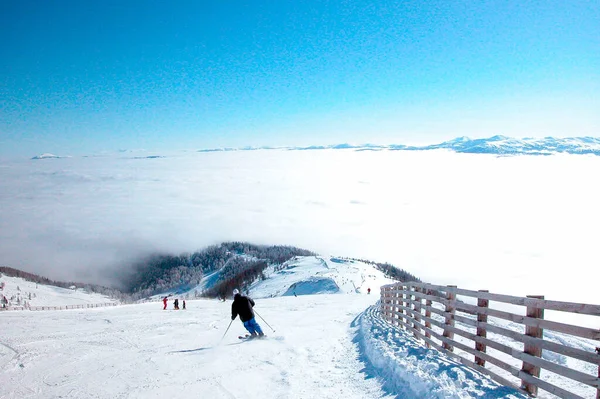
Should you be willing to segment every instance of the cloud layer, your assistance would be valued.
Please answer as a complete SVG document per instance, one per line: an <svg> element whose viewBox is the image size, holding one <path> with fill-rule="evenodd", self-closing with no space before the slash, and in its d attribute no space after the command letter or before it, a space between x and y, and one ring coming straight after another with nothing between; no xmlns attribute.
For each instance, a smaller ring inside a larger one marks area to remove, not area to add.
<svg viewBox="0 0 600 399"><path fill-rule="evenodd" d="M548 157L517 157L507 158L436 151L424 152L286 151L265 151L159 154L169 157L133 159L119 155L90 158L71 158L22 161L0 164L0 263L60 279L92 280L108 284L138 257L153 251L188 252L225 240L247 240L255 243L295 245L323 253L389 261L431 282L516 294L544 294L549 298L596 303L597 270L595 232L600 223L600 191L594 183L600 164L599 157L564 155Z"/></svg>

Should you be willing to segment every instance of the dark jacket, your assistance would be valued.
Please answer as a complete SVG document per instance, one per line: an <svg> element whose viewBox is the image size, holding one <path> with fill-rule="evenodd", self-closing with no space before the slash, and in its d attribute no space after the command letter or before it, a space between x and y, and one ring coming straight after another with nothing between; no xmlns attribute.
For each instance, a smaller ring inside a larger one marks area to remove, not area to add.
<svg viewBox="0 0 600 399"><path fill-rule="evenodd" d="M255 303L251 298L244 296L240 294L236 294L233 301L232 306L232 321L239 315L242 322L249 321L255 317L253 310Z"/></svg>

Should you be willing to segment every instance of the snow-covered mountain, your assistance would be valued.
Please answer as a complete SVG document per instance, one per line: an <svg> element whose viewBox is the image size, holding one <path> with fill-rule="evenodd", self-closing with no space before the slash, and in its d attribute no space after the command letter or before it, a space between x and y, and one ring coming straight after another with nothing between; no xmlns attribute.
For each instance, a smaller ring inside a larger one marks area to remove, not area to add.
<svg viewBox="0 0 600 399"><path fill-rule="evenodd" d="M556 138L551 137L539 138L527 138L519 139L498 135L489 138L471 139L467 137L461 137L437 144L418 146L414 146L399 144L382 145L372 144L364 144L358 145L345 143L332 145L319 145L300 147L253 147L206 149L199 150L199 152L264 150L279 149L300 151L315 150L332 150L377 151L387 150L392 151L402 150L407 151L423 151L445 149L461 153L471 153L505 155L548 155L560 153L577 154L587 154L600 155L600 138L592 137Z"/></svg>
<svg viewBox="0 0 600 399"><path fill-rule="evenodd" d="M523 154L532 155L548 155L558 153L581 154L589 154L600 155L600 138L591 137L561 138L546 137L544 138L531 138L517 139L499 135L484 139L471 139L466 137L462 137L439 144L422 147L410 147L405 149L419 149L423 150L442 149L448 149L462 153L480 153L504 155L519 155Z"/></svg>
<svg viewBox="0 0 600 399"><path fill-rule="evenodd" d="M460 153L490 154L503 156L518 155L549 155L562 153L583 155L587 154L600 155L600 137L582 137L560 138L551 137L537 138L515 138L499 135L493 137L472 139L464 136L440 143L427 145L381 144L359 144L343 143L327 145L292 146L256 146L209 148L195 150L200 153L247 151L270 150L304 151L323 150L379 151L424 151L444 149ZM30 158L34 160L70 158L69 156L60 156L49 153L45 153ZM154 159L167 158L167 155L140 155L131 157L134 159ZM120 153L129 152L121 149Z"/></svg>
<svg viewBox="0 0 600 399"><path fill-rule="evenodd" d="M264 279L258 279L244 291L254 298L269 298L283 296L294 296L320 294L341 294L366 293L369 289L378 295L380 287L393 281L371 265L360 261L328 256L298 256L282 264L272 265L266 268L263 272ZM149 299L156 300L168 296L173 299L177 298L182 299L194 298L218 284L221 270L207 274L196 286L188 287L184 290L177 288L155 295Z"/></svg>
<svg viewBox="0 0 600 399"><path fill-rule="evenodd" d="M31 158L33 160L52 159L68 158L65 156L60 156L49 153L44 153L39 155L38 155Z"/></svg>

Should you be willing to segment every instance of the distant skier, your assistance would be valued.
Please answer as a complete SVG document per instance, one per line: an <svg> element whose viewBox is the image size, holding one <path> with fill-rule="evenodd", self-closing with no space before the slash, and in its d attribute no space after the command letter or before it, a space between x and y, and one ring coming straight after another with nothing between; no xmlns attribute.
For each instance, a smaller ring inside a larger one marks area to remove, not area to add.
<svg viewBox="0 0 600 399"><path fill-rule="evenodd" d="M182 309L185 310L186 308L186 301L184 300L182 301L183 303Z"/></svg>
<svg viewBox="0 0 600 399"><path fill-rule="evenodd" d="M174 302L174 308L175 310L179 310L179 303L178 299L175 299Z"/></svg>
<svg viewBox="0 0 600 399"><path fill-rule="evenodd" d="M263 337L264 333L259 325L256 321L253 309L255 302L249 297L241 295L238 289L234 289L233 293L234 295L234 300L232 304L232 315L231 319L233 320L237 317L238 313L241 321L252 337Z"/></svg>
<svg viewBox="0 0 600 399"><path fill-rule="evenodd" d="M369 287L367 290L367 294L370 294L371 290Z"/></svg>
<svg viewBox="0 0 600 399"><path fill-rule="evenodd" d="M163 303L164 305L163 310L166 310L167 308L167 302L168 300L166 296L163 299Z"/></svg>

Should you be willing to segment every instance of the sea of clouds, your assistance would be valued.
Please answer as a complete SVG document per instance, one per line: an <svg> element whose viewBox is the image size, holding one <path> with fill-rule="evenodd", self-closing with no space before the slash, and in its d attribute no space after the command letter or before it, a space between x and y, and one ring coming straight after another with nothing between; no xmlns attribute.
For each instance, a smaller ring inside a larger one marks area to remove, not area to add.
<svg viewBox="0 0 600 399"><path fill-rule="evenodd" d="M226 240L241 240L261 244L284 244L298 246L321 253L391 262L430 282L518 295L541 294L549 298L600 304L598 254L600 187L596 182L600 164L600 156L569 155L503 157L436 151L383 151L317 150L307 151L261 150L201 153L193 151L170 154L125 154L0 162L0 263L58 279L91 281L112 284L139 257L155 251L174 253L189 252Z"/></svg>

